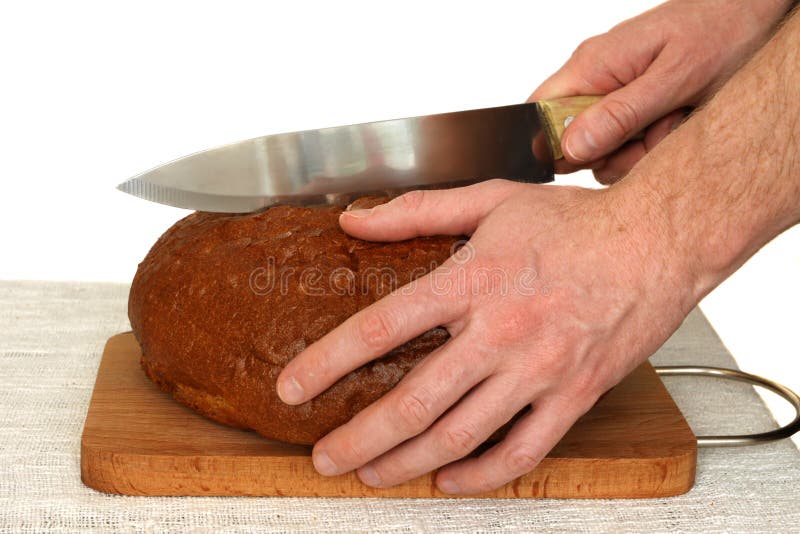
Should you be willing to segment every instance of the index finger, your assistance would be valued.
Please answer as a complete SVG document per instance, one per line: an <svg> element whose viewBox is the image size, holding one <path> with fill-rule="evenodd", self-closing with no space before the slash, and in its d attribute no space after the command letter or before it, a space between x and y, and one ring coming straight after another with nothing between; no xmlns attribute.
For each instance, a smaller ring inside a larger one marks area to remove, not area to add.
<svg viewBox="0 0 800 534"><path fill-rule="evenodd" d="M578 95L584 95L607 94L625 85L623 81L611 74L613 67L617 63L614 58L604 54L603 61L598 67L597 44L591 52L587 52L587 44L602 39L607 41L607 36L593 38L583 42L559 69L540 84L528 98L527 102Z"/></svg>
<svg viewBox="0 0 800 534"><path fill-rule="evenodd" d="M350 317L340 325L310 346L289 362L279 376L276 385L278 396L287 404L295 405L308 401L325 390L346 374L370 361L383 355L402 344L435 327L446 325L460 316L464 306L463 299L458 299L452 290L442 290L435 278L446 279L450 261L432 272L402 287Z"/></svg>
<svg viewBox="0 0 800 534"><path fill-rule="evenodd" d="M593 94L598 91L586 82L584 77L577 75L575 68L574 59L571 58L557 71L540 84L528 98L525 102L532 102L544 99L563 97L582 94Z"/></svg>

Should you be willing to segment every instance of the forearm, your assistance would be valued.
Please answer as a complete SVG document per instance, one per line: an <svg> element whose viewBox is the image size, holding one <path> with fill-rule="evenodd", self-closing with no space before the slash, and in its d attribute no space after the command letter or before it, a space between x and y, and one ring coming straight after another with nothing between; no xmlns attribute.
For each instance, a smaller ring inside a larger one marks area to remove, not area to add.
<svg viewBox="0 0 800 534"><path fill-rule="evenodd" d="M721 83L726 81L734 71L740 67L772 36L774 29L796 3L796 0L676 0L685 4L682 9L688 12L693 12L695 8L692 4L709 3L716 3L719 16L730 18L734 29L722 36L724 40L708 41L709 49L713 55L714 47L722 47L737 50L736 57L740 57L740 61L732 63L714 83Z"/></svg>
<svg viewBox="0 0 800 534"><path fill-rule="evenodd" d="M670 234L679 267L690 274L696 289L689 301L696 301L727 277L762 246L781 232L800 221L800 55L797 44L800 40L800 14L795 11L771 39L743 68L739 70L707 104L640 162L626 179L612 187L620 197L646 203L642 225L652 224L656 231Z"/></svg>

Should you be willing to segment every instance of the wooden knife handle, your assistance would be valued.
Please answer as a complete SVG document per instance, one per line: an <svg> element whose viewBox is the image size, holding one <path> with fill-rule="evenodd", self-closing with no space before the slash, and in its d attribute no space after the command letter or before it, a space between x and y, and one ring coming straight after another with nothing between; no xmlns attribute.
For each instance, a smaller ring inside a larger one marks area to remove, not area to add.
<svg viewBox="0 0 800 534"><path fill-rule="evenodd" d="M576 96L538 101L539 114L553 154L553 159L560 159L564 157L561 148L561 142L564 131L571 121L578 115L592 105L600 101L604 97L596 96ZM632 139L643 139L643 131L630 138Z"/></svg>
<svg viewBox="0 0 800 534"><path fill-rule="evenodd" d="M563 153L561 149L561 142L564 131L571 121L578 115L592 105L601 100L602 96L573 96L548 100L542 100L538 102L538 110L554 159L563 159Z"/></svg>

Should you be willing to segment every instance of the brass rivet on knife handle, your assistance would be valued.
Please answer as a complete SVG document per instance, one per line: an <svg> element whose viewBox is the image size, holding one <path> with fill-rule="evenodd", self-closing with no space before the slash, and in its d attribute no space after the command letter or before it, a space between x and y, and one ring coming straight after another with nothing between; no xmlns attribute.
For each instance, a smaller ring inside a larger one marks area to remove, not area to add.
<svg viewBox="0 0 800 534"><path fill-rule="evenodd" d="M576 116L600 100L603 96L574 96L548 100L542 100L537 103L539 112L552 152L554 160L563 158L561 147L561 139L566 128Z"/></svg>

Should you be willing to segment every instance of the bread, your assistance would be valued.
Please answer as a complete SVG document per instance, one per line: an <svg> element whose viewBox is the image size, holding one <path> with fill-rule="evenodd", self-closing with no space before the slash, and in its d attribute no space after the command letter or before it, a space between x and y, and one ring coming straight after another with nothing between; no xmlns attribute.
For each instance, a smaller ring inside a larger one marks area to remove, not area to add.
<svg viewBox="0 0 800 534"><path fill-rule="evenodd" d="M434 329L347 375L318 397L297 407L284 404L276 395L275 382L280 372L293 357L356 312L443 262L452 252L458 240L453 237L420 238L397 243L373 243L350 238L338 226L339 207L278 207L259 213L242 215L194 213L178 222L157 241L138 268L129 296L129 319L142 351L141 365L149 378L179 401L208 418L227 425L254 430L267 438L310 445L391 389L416 364L449 338L445 329ZM381 199L362 199L358 207L377 204Z"/></svg>

